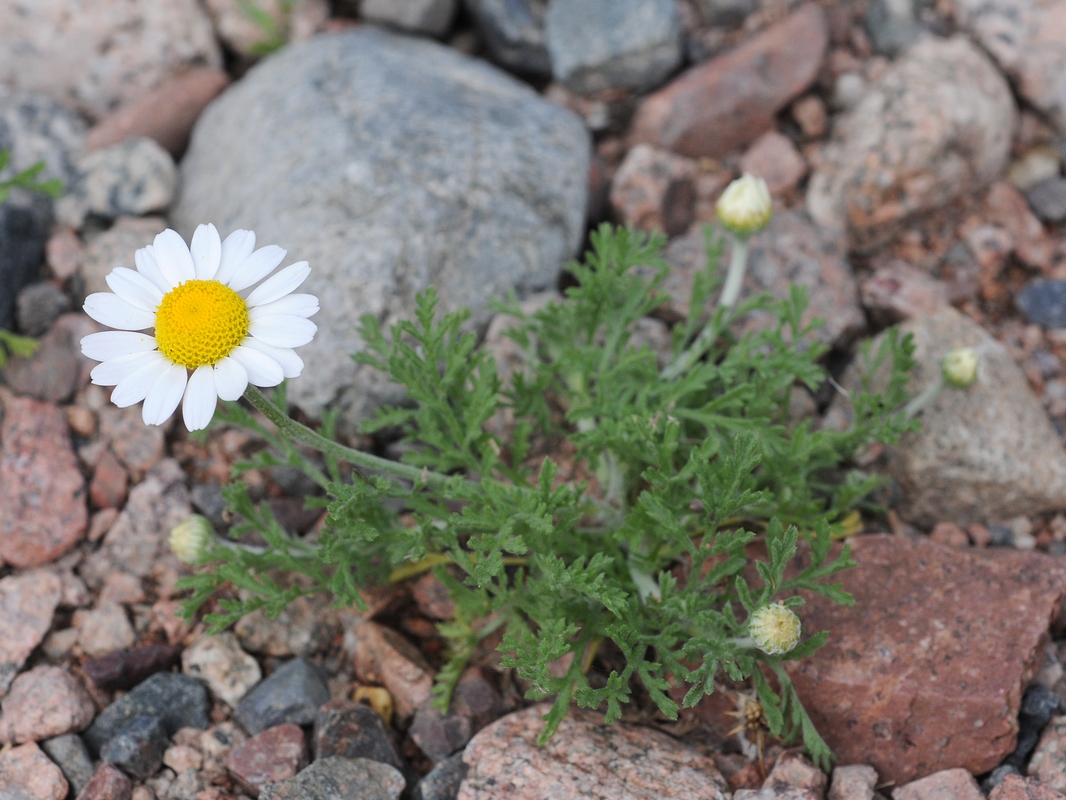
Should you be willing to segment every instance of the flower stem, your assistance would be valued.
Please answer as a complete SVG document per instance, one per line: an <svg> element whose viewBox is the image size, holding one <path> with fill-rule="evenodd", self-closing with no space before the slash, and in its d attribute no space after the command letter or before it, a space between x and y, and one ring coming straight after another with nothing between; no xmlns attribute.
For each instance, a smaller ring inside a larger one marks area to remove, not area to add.
<svg viewBox="0 0 1066 800"><path fill-rule="evenodd" d="M294 442L301 444L345 462L374 471L389 474L402 479L431 486L440 486L450 480L449 476L383 458L341 445L321 435L291 418L256 387L249 383L244 396L281 431Z"/></svg>
<svg viewBox="0 0 1066 800"><path fill-rule="evenodd" d="M945 383L942 375L938 372L936 379L924 390L918 395L910 400L904 408L904 416L907 421L911 420L935 398L944 387Z"/></svg>
<svg viewBox="0 0 1066 800"><path fill-rule="evenodd" d="M720 306L730 308L735 306L741 290L746 267L748 251L748 239L744 237L733 235L732 240L731 259L725 284L719 302Z"/></svg>

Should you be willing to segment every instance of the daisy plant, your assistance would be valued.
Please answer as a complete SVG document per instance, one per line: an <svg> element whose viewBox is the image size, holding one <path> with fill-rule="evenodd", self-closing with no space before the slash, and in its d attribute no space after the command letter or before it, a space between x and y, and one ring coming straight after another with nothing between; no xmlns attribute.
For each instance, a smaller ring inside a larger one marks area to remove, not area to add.
<svg viewBox="0 0 1066 800"><path fill-rule="evenodd" d="M87 336L83 350L103 362L92 372L95 383L115 386L113 401L123 406L143 400L146 423L163 423L184 397L183 417L191 431L216 421L249 427L271 446L234 469L295 466L320 488L307 504L329 509L324 528L307 539L290 534L238 479L223 489L235 521L223 540L204 518L191 519L173 531L172 548L197 569L179 585L191 590L187 614L210 602L205 621L217 631L257 608L276 615L298 595L327 590L339 605L363 606L363 590L433 572L455 600L455 616L438 627L446 646L433 696L443 709L464 670L491 636L534 698L555 697L541 739L551 736L572 703L604 709L610 722L631 702L672 719L727 679L751 682L773 736L800 739L823 766L831 756L801 704L784 665L813 653L829 634L805 631L800 619L804 593L820 593L844 604L851 598L826 578L851 564L847 549L832 542L849 529L879 480L860 471L850 459L872 440L891 441L915 425L903 417L911 345L892 334L868 358L871 373L888 364L887 389L854 391L851 429L828 430L789 415L793 392L816 390L828 380L799 289L784 301L763 296L732 305L710 302L720 285L714 253L695 281L688 320L673 325L671 352L657 354L635 338L664 301L662 239L605 227L594 233L586 261L569 266L575 285L560 299L529 315L513 301L500 306L516 319L509 336L521 359L505 382L469 327L467 312L438 314L432 289L419 297L415 318L382 332L373 316L362 318L359 361L403 384L409 402L380 412L361 427L381 444L401 436L404 456L397 462L344 446L334 436L338 416L326 412L317 431L287 415L284 388L263 392L302 371L293 348L311 340L316 299L293 293L308 272L302 261L267 277L285 256L278 247L253 251L253 234L239 230L221 242L213 226L200 226L189 249L172 230L135 255L137 270L117 269L107 280L115 294L92 295L85 306L95 319L122 330ZM757 308L770 312L775 324L739 337L736 322ZM254 529L263 543L253 548L237 541Z"/></svg>

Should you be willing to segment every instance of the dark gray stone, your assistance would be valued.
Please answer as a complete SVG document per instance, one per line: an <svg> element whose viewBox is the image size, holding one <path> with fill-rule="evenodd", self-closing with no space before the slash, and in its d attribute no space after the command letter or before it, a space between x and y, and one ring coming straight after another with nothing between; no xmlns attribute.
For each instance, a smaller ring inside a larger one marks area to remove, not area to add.
<svg viewBox="0 0 1066 800"><path fill-rule="evenodd" d="M611 88L627 88L640 91L653 89L666 79L679 65L682 57L680 22L674 0L553 0L548 7L545 20L546 42L555 78L572 90L583 93L592 93Z"/></svg>
<svg viewBox="0 0 1066 800"><path fill-rule="evenodd" d="M749 14L753 13L758 7L756 0L702 0L701 6L705 20L709 25L732 27L739 26Z"/></svg>
<svg viewBox="0 0 1066 800"><path fill-rule="evenodd" d="M1066 220L1066 178L1054 176L1040 181L1027 189L1025 193L1032 210L1041 220L1051 223L1059 223Z"/></svg>
<svg viewBox="0 0 1066 800"><path fill-rule="evenodd" d="M98 753L107 742L123 732L132 719L141 716L151 716L158 717L167 735L171 735L179 729L185 727L206 729L208 725L208 699L206 687L198 680L189 676L168 672L154 674L102 711L87 730L83 733L83 737L91 752Z"/></svg>
<svg viewBox="0 0 1066 800"><path fill-rule="evenodd" d="M361 16L371 21L399 28L410 32L438 37L442 37L449 32L457 7L457 0L383 0L362 0L360 7Z"/></svg>
<svg viewBox="0 0 1066 800"><path fill-rule="evenodd" d="M349 759L338 757L330 757L316 761L293 778L265 786L260 795L260 800L335 800L339 798L358 798L362 800L397 800L405 785L403 775L391 765L366 759Z"/></svg>
<svg viewBox="0 0 1066 800"><path fill-rule="evenodd" d="M52 202L50 198L17 190L0 207L0 328L13 329L15 325L16 297L21 290L38 279L44 255L44 250L52 224Z"/></svg>
<svg viewBox="0 0 1066 800"><path fill-rule="evenodd" d="M1015 304L1024 315L1029 323L1039 325L1045 328L1066 328L1066 281L1058 280L1045 281L1038 280L1028 283L1015 297Z"/></svg>
<svg viewBox="0 0 1066 800"><path fill-rule="evenodd" d="M70 309L71 305L69 297L59 288L50 282L44 281L27 285L18 294L16 301L16 320L20 332L26 335L36 337L42 336L47 332L58 317Z"/></svg>
<svg viewBox="0 0 1066 800"><path fill-rule="evenodd" d="M316 759L337 756L353 759L364 758L389 764L403 770L403 765L383 720L376 712L364 704L341 700L329 702L320 707L314 717L314 743Z"/></svg>
<svg viewBox="0 0 1066 800"><path fill-rule="evenodd" d="M1002 784L1008 775L1022 775L1017 767L1010 764L1004 764L995 768L981 783L981 790L986 796L990 794L993 789Z"/></svg>
<svg viewBox="0 0 1066 800"><path fill-rule="evenodd" d="M161 719L156 716L142 715L130 719L121 732L109 740L100 750L101 759L114 764L134 778L145 778L155 773L162 764L163 755L169 743L167 732Z"/></svg>
<svg viewBox="0 0 1066 800"><path fill-rule="evenodd" d="M544 18L547 0L465 0L465 6L475 21L493 61L510 70L534 77L551 77L551 65L545 41Z"/></svg>
<svg viewBox="0 0 1066 800"><path fill-rule="evenodd" d="M416 788L414 794L415 800L456 800L461 784L469 769L468 765L463 761L461 753L457 753L436 765L420 782Z"/></svg>
<svg viewBox="0 0 1066 800"><path fill-rule="evenodd" d="M1036 746L1045 727L1061 705L1059 696L1050 689L1040 684L1033 684L1026 691L1019 711L1018 720L1019 731L1015 750L1004 760L1003 764L1021 768Z"/></svg>
<svg viewBox="0 0 1066 800"><path fill-rule="evenodd" d="M348 355L362 347L354 322L369 312L385 327L413 315L415 294L436 286L442 312L472 306L477 322L488 322L487 302L514 289L521 297L554 284L561 266L575 253L583 237L590 146L588 134L579 119L491 65L427 40L398 36L367 25L355 31L296 42L256 66L208 107L198 122L182 164L182 189L170 219L187 238L203 220L212 220L224 236L237 226L254 230L260 243L287 247L291 261L308 260L313 270L302 290L320 297L316 340L300 350L306 366L301 378L290 383L289 401L315 416L329 403L341 408L341 426L350 429L382 403L399 401L399 389L382 376L352 362Z"/></svg>
<svg viewBox="0 0 1066 800"><path fill-rule="evenodd" d="M275 672L251 689L238 703L235 714L237 720L248 733L255 735L268 728L285 723L305 725L314 722L317 709L329 700L328 676L323 668L304 658L296 658L279 667Z"/></svg>
<svg viewBox="0 0 1066 800"><path fill-rule="evenodd" d="M916 0L871 0L866 16L866 29L877 52L890 57L894 57L919 39L926 32L918 22L917 15Z"/></svg>
<svg viewBox="0 0 1066 800"><path fill-rule="evenodd" d="M440 762L465 746L473 736L471 721L453 710L443 714L432 704L432 699L423 703L416 711L409 733L414 741L426 756L435 764Z"/></svg>
<svg viewBox="0 0 1066 800"><path fill-rule="evenodd" d="M42 741L40 745L45 752L60 769L70 785L75 795L79 794L84 786L92 777L95 770L89 753L81 737L72 733Z"/></svg>

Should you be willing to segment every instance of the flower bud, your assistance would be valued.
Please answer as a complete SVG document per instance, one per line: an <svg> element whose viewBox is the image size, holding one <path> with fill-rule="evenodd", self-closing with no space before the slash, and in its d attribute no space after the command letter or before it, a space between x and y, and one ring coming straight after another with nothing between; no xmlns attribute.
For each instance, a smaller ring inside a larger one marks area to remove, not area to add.
<svg viewBox="0 0 1066 800"><path fill-rule="evenodd" d="M791 651L799 642L801 631L801 621L797 614L782 603L778 602L761 607L751 614L748 625L749 634L757 647L768 655L780 655Z"/></svg>
<svg viewBox="0 0 1066 800"><path fill-rule="evenodd" d="M742 177L732 182L721 195L715 207L715 211L717 218L724 228L738 237L749 237L763 228L770 222L773 209L772 200L765 180L745 173Z"/></svg>
<svg viewBox="0 0 1066 800"><path fill-rule="evenodd" d="M942 359L941 366L943 377L946 383L955 388L964 389L969 387L977 380L978 356L974 349L970 347L960 347L949 351Z"/></svg>
<svg viewBox="0 0 1066 800"><path fill-rule="evenodd" d="M169 535L168 542L172 553L182 562L188 564L195 564L199 561L214 537L214 532L210 523L205 517L193 514L172 529Z"/></svg>

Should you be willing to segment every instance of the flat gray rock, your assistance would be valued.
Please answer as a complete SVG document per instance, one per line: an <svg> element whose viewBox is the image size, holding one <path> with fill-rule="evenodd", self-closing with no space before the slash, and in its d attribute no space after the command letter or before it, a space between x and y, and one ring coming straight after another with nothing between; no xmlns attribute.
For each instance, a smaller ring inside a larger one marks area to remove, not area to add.
<svg viewBox="0 0 1066 800"><path fill-rule="evenodd" d="M260 794L261 800L334 800L338 798L359 798L363 800L397 800L405 785L404 777L394 766L362 758L350 759L332 756L316 761L293 778L267 785Z"/></svg>
<svg viewBox="0 0 1066 800"><path fill-rule="evenodd" d="M309 260L313 273L302 289L319 296L322 310L314 319L320 329L314 341L299 352L307 364L303 375L290 383L289 399L312 415L331 402L342 408L342 425L350 427L383 402L399 400L398 389L348 358L362 346L355 329L361 314L370 313L387 326L412 315L416 293L435 285L445 310L472 305L480 322L487 302L514 289L522 296L554 284L561 265L575 253L583 235L590 144L587 132L576 116L541 99L534 91L491 66L434 43L369 28L318 37L289 47L260 64L204 111L182 164L182 189L171 219L187 238L200 222L214 221L224 236L238 226L256 231L259 244L275 243L290 251L289 261Z"/></svg>

